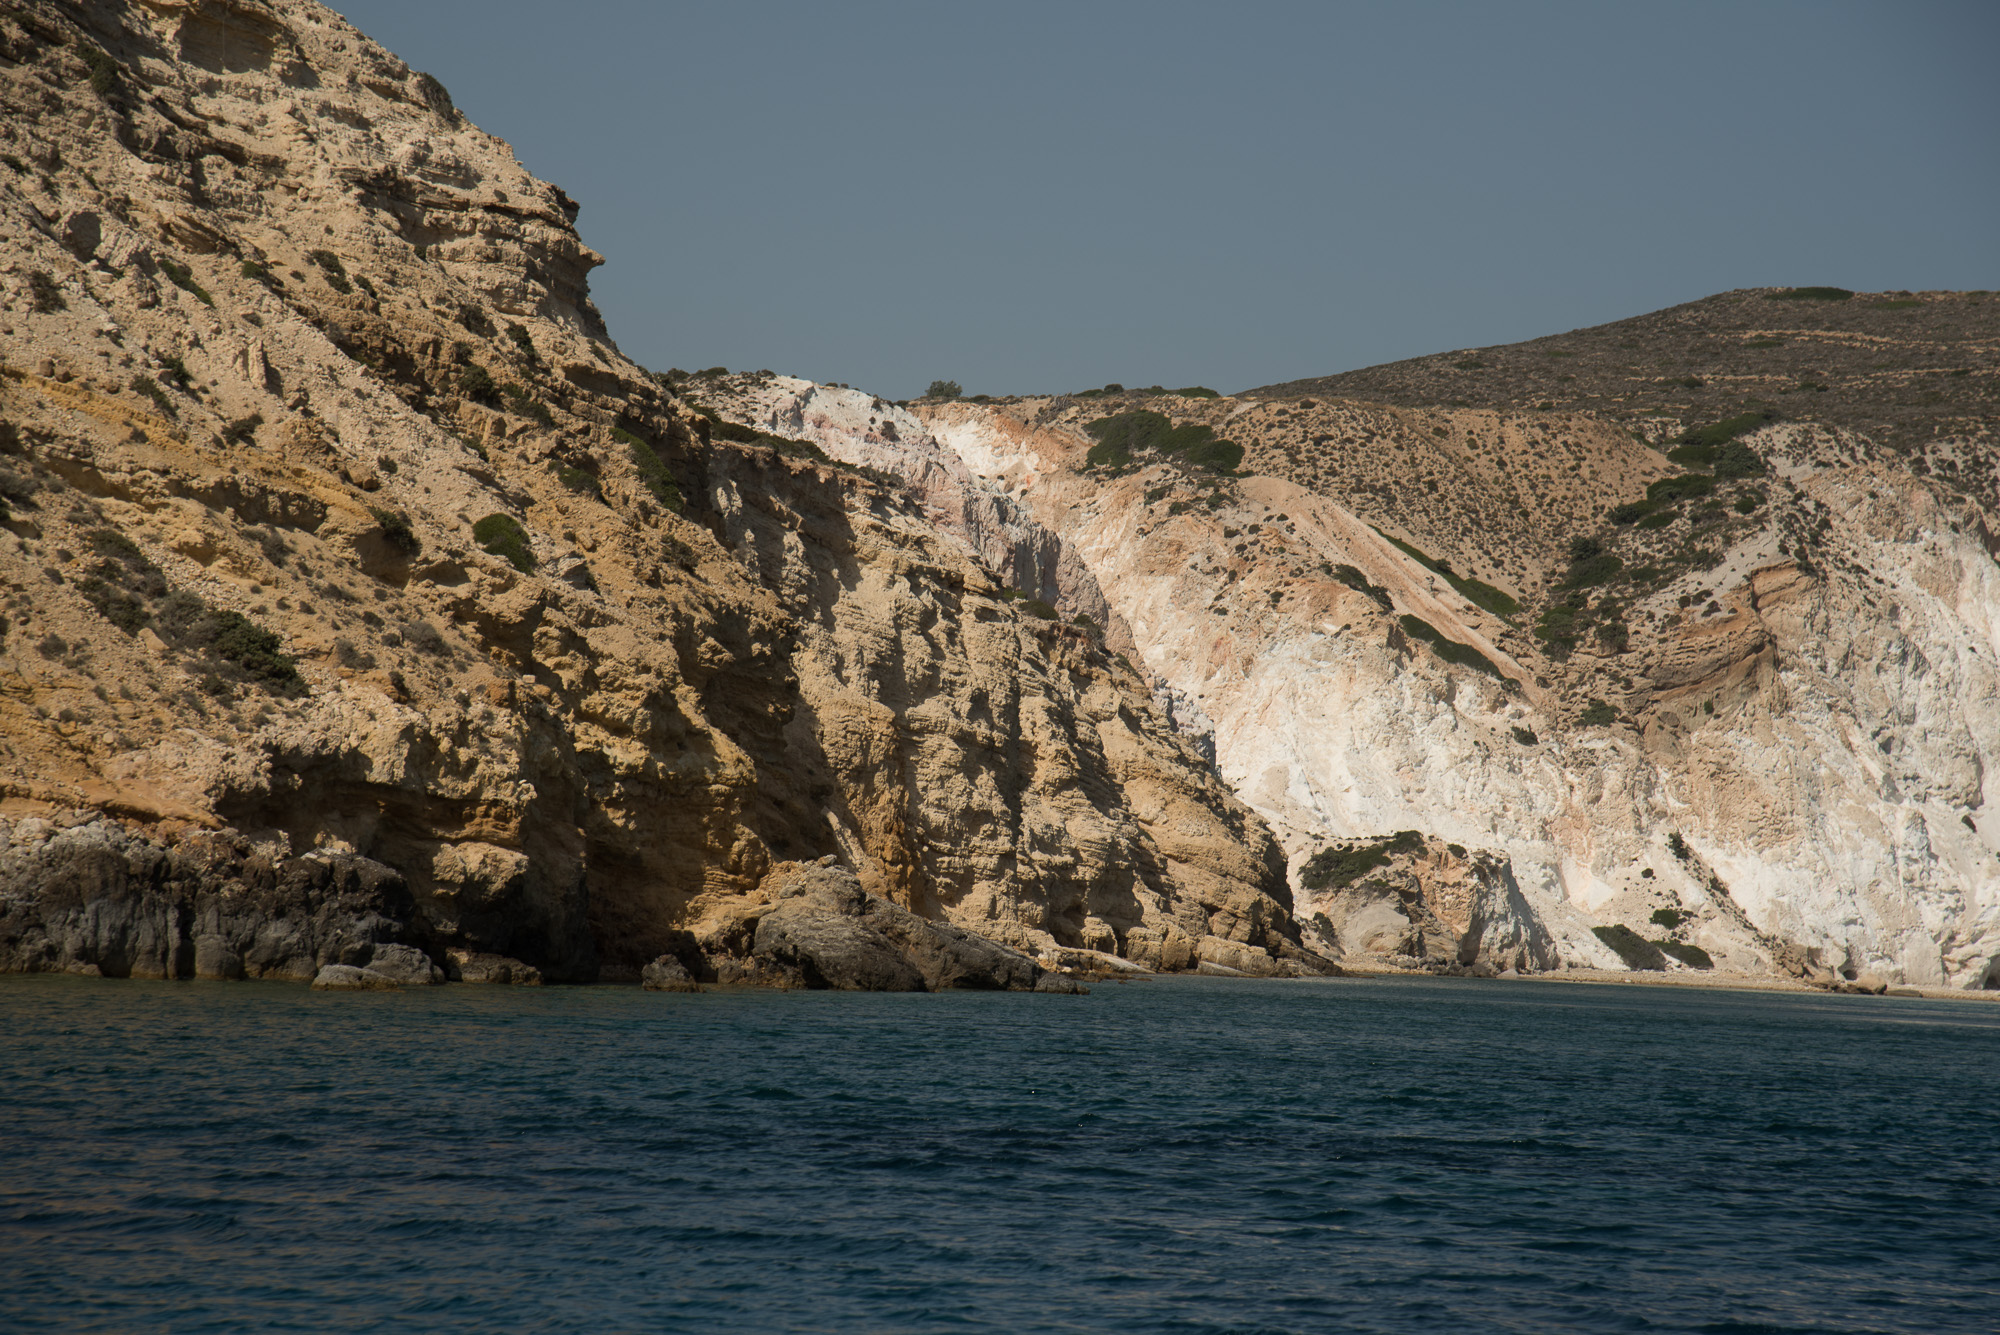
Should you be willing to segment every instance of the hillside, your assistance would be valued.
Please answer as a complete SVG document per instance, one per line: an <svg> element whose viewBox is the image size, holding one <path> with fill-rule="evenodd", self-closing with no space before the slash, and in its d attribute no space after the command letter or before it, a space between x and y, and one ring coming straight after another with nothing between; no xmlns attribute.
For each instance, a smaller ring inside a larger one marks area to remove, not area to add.
<svg viewBox="0 0 2000 1335"><path fill-rule="evenodd" d="M1119 957L1157 967L1309 972L1275 843L1153 707L1144 683L1089 638L1023 613L994 574L893 481L777 439L729 439L618 350L588 296L593 255L574 230L578 206L464 117L445 90L315 3L217 0L168 7L38 0L0 15L0 496L0 581L0 968L164 977L292 977L368 987L447 976L494 981L713 980L848 986L1019 986ZM1028 522L1021 540L1061 546Z"/></svg>
<svg viewBox="0 0 2000 1335"><path fill-rule="evenodd" d="M1994 511L1962 479L1849 426L1724 405L1620 407L1467 406L1424 396L1412 371L1408 403L1331 396L1322 383L1234 398L1128 392L896 407L838 388L744 376L699 389L728 418L805 436L831 456L909 477L956 472L943 508L965 516L1005 503L1067 540L1087 576L1028 584L1063 616L1086 615L1150 677L1157 699L1286 847L1296 902L1322 949L1381 969L1627 967L1789 974L1849 988L1868 978L1957 987L2000 986L2000 833L1985 810L1984 780L2000 748L2000 584ZM1932 460L1980 456L1987 427L1952 415L1901 418ZM1885 384L1922 376L1927 349L1905 364L1878 353ZM1968 321L1967 346L1990 339L1991 326Z"/></svg>
<svg viewBox="0 0 2000 1335"><path fill-rule="evenodd" d="M1724 293L1638 317L1509 345L1466 349L1244 391L1243 398L1281 400L1310 396L1358 399L1406 407L1472 407L1524 411L1589 411L1653 434L1658 421L1713 421L1755 411L1855 432L1899 453L1919 475L1935 471L1992 503L1996 495L1995 425L2000 425L2000 296L1990 292L1848 293L1836 288L1772 288Z"/></svg>

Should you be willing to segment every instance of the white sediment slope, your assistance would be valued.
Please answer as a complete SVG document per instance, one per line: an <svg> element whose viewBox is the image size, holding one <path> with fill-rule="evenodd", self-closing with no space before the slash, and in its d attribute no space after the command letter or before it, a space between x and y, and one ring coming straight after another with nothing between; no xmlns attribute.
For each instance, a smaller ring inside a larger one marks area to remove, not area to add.
<svg viewBox="0 0 2000 1335"><path fill-rule="evenodd" d="M1468 602L1335 499L1273 476L1246 477L1221 506L1164 504L1181 475L1165 464L1115 478L1081 473L1086 410L1051 414L1046 403L920 405L916 414L866 395L778 377L753 392L764 426L811 440L836 458L900 473L988 560L1034 551L1032 591L1110 627L1148 669L1181 726L1207 733L1221 777L1270 824L1291 858L1300 919L1325 910L1352 954L1361 910L1298 884L1300 864L1329 841L1418 829L1457 851L1419 858L1409 870L1434 906L1462 881L1479 956L1498 965L1620 967L1592 927L1627 924L1649 936L1657 909L1685 915L1678 939L1706 950L1720 969L1768 973L1815 950L1825 966L1922 986L2000 985L2000 820L1987 813L1984 783L2000 739L2000 573L1970 505L1891 467L1833 457L1804 430L1776 427L1758 440L1838 558L1805 572L1780 552L1775 527L1750 530L1706 570L1635 605L1637 676L1617 726L1580 726L1560 675L1499 617ZM1415 653L1393 617L1409 613L1494 663L1498 678ZM1390 611L1327 574L1350 565L1393 601Z"/></svg>

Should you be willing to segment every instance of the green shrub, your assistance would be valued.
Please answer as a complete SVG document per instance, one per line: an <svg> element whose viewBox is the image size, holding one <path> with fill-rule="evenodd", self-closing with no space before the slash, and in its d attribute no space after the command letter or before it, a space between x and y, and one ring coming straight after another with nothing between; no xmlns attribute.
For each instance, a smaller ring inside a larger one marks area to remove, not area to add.
<svg viewBox="0 0 2000 1335"><path fill-rule="evenodd" d="M1608 726L1616 722L1617 716L1616 711L1607 702L1593 697L1580 714L1578 722L1584 726Z"/></svg>
<svg viewBox="0 0 2000 1335"><path fill-rule="evenodd" d="M1377 532L1394 546L1426 569L1446 580L1448 585L1474 605L1509 620L1519 612L1519 603L1499 588L1478 580L1457 575L1445 560L1433 558L1411 545L1384 533L1378 527Z"/></svg>
<svg viewBox="0 0 2000 1335"><path fill-rule="evenodd" d="M1652 944L1664 953L1691 967L1706 970L1713 968L1713 960L1705 950L1695 945L1664 940L1655 940Z"/></svg>
<svg viewBox="0 0 2000 1335"><path fill-rule="evenodd" d="M1241 445L1215 435L1212 428L1202 423L1187 423L1177 427L1162 413L1146 410L1134 410L1089 422L1084 429L1097 443L1087 457L1093 466L1100 466L1097 460L1118 461L1109 465L1122 468L1135 454L1150 453L1179 457L1195 466L1218 472L1231 472L1240 465L1244 453Z"/></svg>
<svg viewBox="0 0 2000 1335"><path fill-rule="evenodd" d="M1037 619L1052 621L1058 619L1058 613L1050 604L1038 598L1027 598L1021 604L1024 613Z"/></svg>
<svg viewBox="0 0 2000 1335"><path fill-rule="evenodd" d="M1670 853L1678 860L1686 863L1693 855L1692 850L1678 831L1669 834L1667 842Z"/></svg>
<svg viewBox="0 0 2000 1335"><path fill-rule="evenodd" d="M1843 288L1827 286L1809 286L1785 289L1768 295L1769 299L1784 300L1843 301L1853 298L1854 292Z"/></svg>
<svg viewBox="0 0 2000 1335"><path fill-rule="evenodd" d="M1420 852L1425 843L1420 831L1406 830L1356 848L1325 848L1313 855L1302 865L1300 877L1302 885L1311 890L1344 889L1369 871L1386 864L1394 854Z"/></svg>
<svg viewBox="0 0 2000 1335"><path fill-rule="evenodd" d="M1594 935L1616 952L1629 969L1643 971L1663 971L1666 967L1666 961L1659 948L1628 927L1621 925L1599 926L1592 929Z"/></svg>
<svg viewBox="0 0 2000 1335"><path fill-rule="evenodd" d="M32 270L27 276L30 292L30 302L33 312L47 314L67 309L67 302L57 281L44 270Z"/></svg>
<svg viewBox="0 0 2000 1335"><path fill-rule="evenodd" d="M1754 513L1763 503L1763 498L1754 492L1745 492L1737 497L1733 507L1738 514L1747 515Z"/></svg>
<svg viewBox="0 0 2000 1335"><path fill-rule="evenodd" d="M1434 653L1445 662L1474 669L1499 679L1503 674L1485 655L1472 646L1449 639L1428 623L1414 616L1406 614L1398 619L1406 634L1430 646Z"/></svg>
<svg viewBox="0 0 2000 1335"><path fill-rule="evenodd" d="M157 261L158 268L174 285L191 294L204 304L213 308L214 302L212 297L194 278L190 269L186 266L166 257L160 257Z"/></svg>
<svg viewBox="0 0 2000 1335"><path fill-rule="evenodd" d="M1114 441L1101 441L1088 449L1086 456L1086 465L1092 468L1101 467L1113 469L1123 469L1131 464L1132 456L1128 449Z"/></svg>
<svg viewBox="0 0 2000 1335"><path fill-rule="evenodd" d="M93 91L101 97L107 97L118 88L121 69L119 63L102 50L87 42L78 42L78 53L88 69L88 82Z"/></svg>
<svg viewBox="0 0 2000 1335"><path fill-rule="evenodd" d="M150 619L150 612L138 598L96 576L89 576L77 582L76 589L102 615L115 626L129 636L137 633Z"/></svg>
<svg viewBox="0 0 2000 1335"><path fill-rule="evenodd" d="M1740 441L1731 441L1718 449L1713 466L1714 476L1719 480L1735 480L1761 475L1766 471L1766 464L1750 447Z"/></svg>
<svg viewBox="0 0 2000 1335"><path fill-rule="evenodd" d="M420 553L422 546L420 537L415 533L410 520L405 514L384 508L370 507L370 512L386 542L407 557L414 557Z"/></svg>
<svg viewBox="0 0 2000 1335"><path fill-rule="evenodd" d="M1613 523L1621 526L1632 525L1655 511L1656 507L1653 502L1642 501L1625 503L1615 506L1609 511L1608 516Z"/></svg>
<svg viewBox="0 0 2000 1335"><path fill-rule="evenodd" d="M566 489L577 494L597 495L599 491L599 483L597 477L586 470L559 462L553 462L551 466L557 478Z"/></svg>
<svg viewBox="0 0 2000 1335"><path fill-rule="evenodd" d="M1573 588L1585 588L1605 583L1619 574L1623 567L1622 559L1609 553L1600 553L1572 563L1567 580L1567 586Z"/></svg>
<svg viewBox="0 0 2000 1335"><path fill-rule="evenodd" d="M1649 919L1650 923L1672 930L1678 927L1685 915L1680 911L1668 908L1661 908L1653 911Z"/></svg>
<svg viewBox="0 0 2000 1335"><path fill-rule="evenodd" d="M473 538L487 553L504 558L519 571L526 573L534 571L536 562L526 530L511 516L504 513L494 513L480 520L473 527Z"/></svg>
<svg viewBox="0 0 2000 1335"><path fill-rule="evenodd" d="M189 636L190 643L204 644L211 654L233 665L252 681L276 693L289 693L302 687L294 660L283 653L281 638L234 611L211 611Z"/></svg>
<svg viewBox="0 0 2000 1335"><path fill-rule="evenodd" d="M959 383L953 380L933 380L922 397L929 399L954 400L963 396L963 390Z"/></svg>
<svg viewBox="0 0 2000 1335"><path fill-rule="evenodd" d="M639 436L622 428L613 427L613 437L627 446L632 461L642 483L662 505L675 514L684 513L684 501L675 479L653 447Z"/></svg>
<svg viewBox="0 0 2000 1335"><path fill-rule="evenodd" d="M1776 414L1769 411L1749 411L1708 425L1686 430L1676 440L1681 447L1718 447L1738 437L1758 429L1775 419ZM1670 452L1669 456L1679 461L1706 464L1709 458L1682 460L1678 453Z"/></svg>
<svg viewBox="0 0 2000 1335"><path fill-rule="evenodd" d="M1714 478L1704 474L1683 474L1677 476L1659 479L1649 485L1647 489L1647 499L1656 504L1670 504L1683 500L1708 496L1714 492Z"/></svg>
<svg viewBox="0 0 2000 1335"><path fill-rule="evenodd" d="M1182 387L1174 392L1180 397L1194 399L1216 399L1221 397L1219 393L1211 389L1200 386Z"/></svg>
<svg viewBox="0 0 2000 1335"><path fill-rule="evenodd" d="M539 354L528 331L520 323L509 323L506 327L505 333L529 363L537 365L540 361Z"/></svg>
<svg viewBox="0 0 2000 1335"><path fill-rule="evenodd" d="M503 384L498 388L513 411L536 422L543 427L552 427L554 422L553 416L548 408L526 390L513 384Z"/></svg>
<svg viewBox="0 0 2000 1335"><path fill-rule="evenodd" d="M1636 527L1643 530L1656 531L1670 525L1681 517L1679 510L1669 509L1650 514L1639 521Z"/></svg>
<svg viewBox="0 0 2000 1335"><path fill-rule="evenodd" d="M489 404L497 402L499 390L498 384L483 366L474 363L465 367L458 375L458 386L462 394L473 401Z"/></svg>
<svg viewBox="0 0 2000 1335"><path fill-rule="evenodd" d="M1532 746L1538 744L1538 738L1534 731L1528 727L1516 725L1511 728L1512 736L1517 743L1527 746Z"/></svg>

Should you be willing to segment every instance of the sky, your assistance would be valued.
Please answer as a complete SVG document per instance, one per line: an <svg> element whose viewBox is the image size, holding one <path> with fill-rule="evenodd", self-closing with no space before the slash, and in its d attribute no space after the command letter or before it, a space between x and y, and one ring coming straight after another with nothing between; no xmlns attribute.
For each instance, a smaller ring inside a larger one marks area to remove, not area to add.
<svg viewBox="0 0 2000 1335"><path fill-rule="evenodd" d="M650 368L774 370L904 398L946 378L977 394L1060 392L1116 382L1235 389L1582 328L1740 287L1829 284L1856 290L2000 289L2000 8L1990 0L1778 3L1178 3L731 0L694 5L641 0L335 0L350 22L447 86L460 109L582 204L579 231L605 259L592 290L623 352Z"/></svg>

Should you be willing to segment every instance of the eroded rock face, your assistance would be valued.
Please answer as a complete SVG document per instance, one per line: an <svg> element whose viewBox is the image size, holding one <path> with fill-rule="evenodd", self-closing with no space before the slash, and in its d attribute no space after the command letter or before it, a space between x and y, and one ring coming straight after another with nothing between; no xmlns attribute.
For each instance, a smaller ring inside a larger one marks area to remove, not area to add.
<svg viewBox="0 0 2000 1335"><path fill-rule="evenodd" d="M827 454L913 475L964 471L1054 531L1087 568L1170 712L1286 847L1293 876L1327 842L1415 828L1463 849L1464 888L1444 896L1436 868L1381 891L1351 890L1334 902L1296 889L1301 920L1325 914L1343 951L1515 968L1620 967L1593 927L1619 925L1704 951L1720 967L1767 973L1787 945L1810 947L1897 981L1979 988L2000 974L2000 866L1985 818L1983 782L2000 739L1995 521L1964 495L1914 475L1854 435L1781 423L1749 438L1769 466L1749 516L1713 526L1719 545L1644 596L1620 601L1602 636L1531 634L1533 609L1561 600L1568 534L1677 469L1627 430L1603 422L1337 404L1132 399L1102 404L1030 399L1003 405L918 405L892 441L829 412L803 422ZM1121 474L1084 469L1088 419L1136 407L1209 423L1247 445L1249 478L1226 479L1158 459ZM1437 562L1531 608L1513 617L1466 596ZM734 392L761 405L775 389L752 384ZM1412 476L1449 484L1392 492ZM793 401L820 399L780 381Z"/></svg>
<svg viewBox="0 0 2000 1335"><path fill-rule="evenodd" d="M866 891L855 874L829 857L811 864L780 864L751 897L727 911L698 944L691 937L648 967L645 986L665 990L701 977L720 982L859 991L1020 990L1069 990L1040 986L1047 972L1033 958L958 927L927 919Z"/></svg>
<svg viewBox="0 0 2000 1335"><path fill-rule="evenodd" d="M372 940L419 944L447 974L498 981L636 979L694 925L720 920L786 860L837 856L878 900L1029 954L1088 949L1185 969L1209 937L1273 958L1300 951L1279 846L1151 703L1149 687L1098 634L1038 617L1010 589L1084 599L1091 577L1065 542L939 456L938 478L913 483L713 434L663 383L616 352L589 298L574 205L460 115L444 92L318 5L30 3L0 15L0 148L24 166L0 176L5 311L0 320L0 484L11 518L0 538L0 799L7 814L134 840L145 866L179 867L218 840L278 867L270 893L317 905L310 867L382 865L405 897ZM237 926L161 925L154 901L204 913L205 882L177 871L133 900L110 879L77 904L16 880L8 965L311 978L327 964L366 969L333 921L279 949L256 934L298 916L274 900ZM897 938L895 948L932 987L970 950Z"/></svg>
<svg viewBox="0 0 2000 1335"><path fill-rule="evenodd" d="M397 977L435 968L415 941L420 930L408 886L394 869L352 853L276 858L240 840L218 835L187 837L170 846L133 834L117 822L100 819L66 827L36 818L0 821L0 970L12 972L93 972L109 977L309 980L328 964L383 968Z"/></svg>

